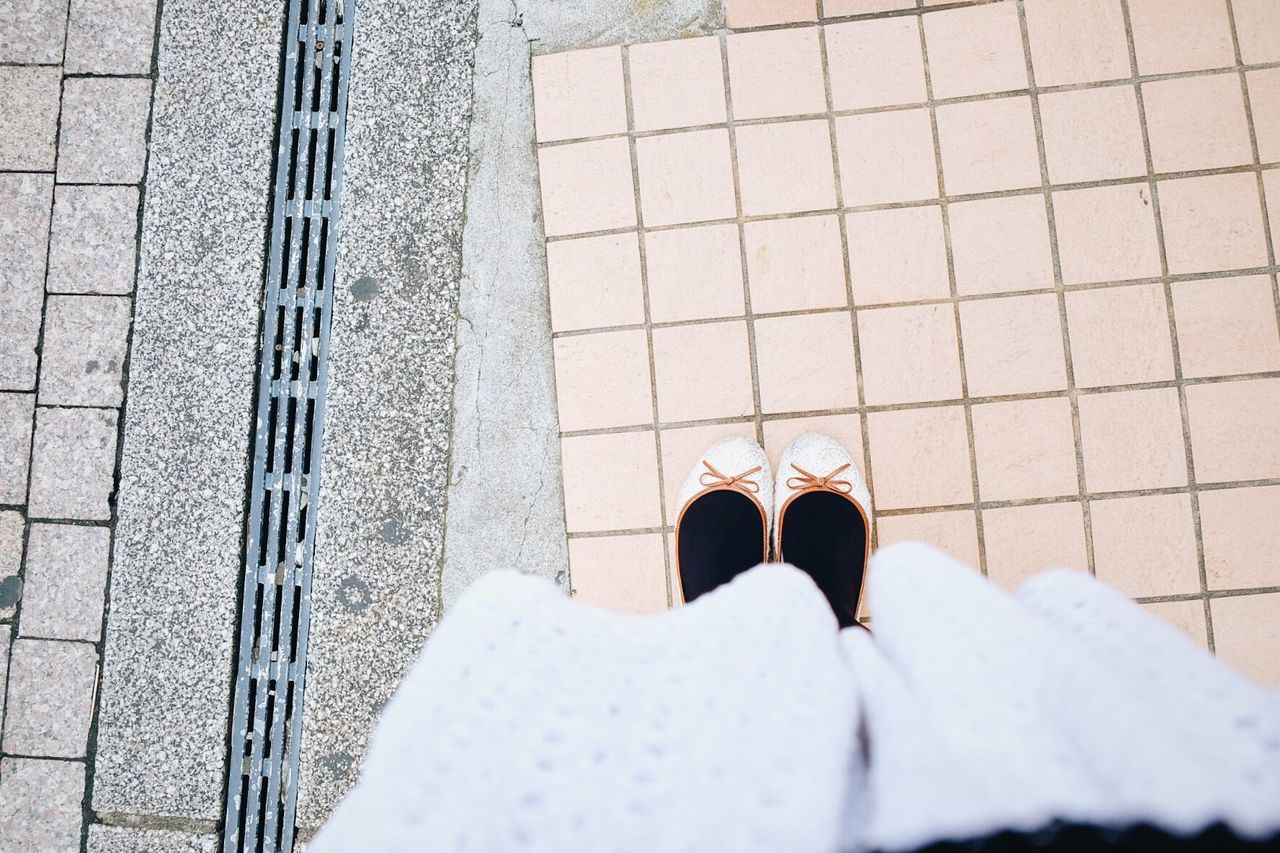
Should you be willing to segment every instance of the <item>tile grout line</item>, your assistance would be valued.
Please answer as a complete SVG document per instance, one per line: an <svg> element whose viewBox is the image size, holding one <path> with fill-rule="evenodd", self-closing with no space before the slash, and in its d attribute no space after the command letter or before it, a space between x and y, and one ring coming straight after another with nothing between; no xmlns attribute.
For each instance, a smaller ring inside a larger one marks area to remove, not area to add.
<svg viewBox="0 0 1280 853"><path fill-rule="evenodd" d="M1161 282L1165 300L1176 388L1178 399L1187 475L1187 486L1191 508L1193 529L1197 558L1197 567L1205 621L1207 644L1212 653L1215 649L1212 616L1208 589L1203 537L1192 447L1186 389L1181 363L1169 271L1167 251L1159 198L1158 186L1151 146L1143 92L1128 0L1121 0L1121 5L1146 168L1161 269Z"/></svg>
<svg viewBox="0 0 1280 853"><path fill-rule="evenodd" d="M870 535L872 551L878 548L878 528L875 524L873 478L870 449L869 420L866 410L861 345L852 284L852 268L849 250L846 215L837 213L836 218L840 241L847 306L835 310L849 312L853 353L853 364L857 401L861 410L858 414L861 440L862 472L867 490L872 497L872 506L867 508L872 520ZM827 119L829 128L834 184L837 208L845 208L838 141L825 26L818 26L818 36L825 97L828 110Z"/></svg>
<svg viewBox="0 0 1280 853"><path fill-rule="evenodd" d="M910 506L876 510L874 515L877 519L936 514L972 510L972 503L959 503L928 506ZM981 508L986 510L1059 505L1077 502L1079 497L1073 493L1043 498L1026 498L982 501ZM1160 496L1190 495L1188 486L1096 492L1093 497L1098 500L1105 500ZM671 532L672 528L669 526L578 531L567 535L571 539L584 539L623 535L632 535ZM1197 486L1198 490L1204 492L1224 491L1248 488L1280 486L1280 477L1266 480L1239 481ZM1206 593L1198 592L1180 594L1200 600ZM1211 597L1222 591L1210 589L1207 594Z"/></svg>
<svg viewBox="0 0 1280 853"><path fill-rule="evenodd" d="M868 414L954 406L963 403L963 397L874 405L858 405L815 410L800 410L772 413L716 417L684 421L659 422L658 428L665 430L680 429L723 424L740 424L753 422L758 418L763 422L835 415L858 415L864 411ZM1116 392L1157 390L1176 388L1179 380L1172 379L1112 386L1099 386L1076 390L1078 395L1089 397ZM1066 389L1004 395L973 396L968 399L975 405L1060 398L1068 396ZM1274 379L1280 379L1280 370L1261 373L1220 376L1198 377L1183 380L1183 384L1191 387ZM609 427L563 431L559 434L564 438L637 432L652 428L648 422Z"/></svg>
<svg viewBox="0 0 1280 853"><path fill-rule="evenodd" d="M765 125L807 120L826 120L829 116L840 117L924 109L931 104L938 107L1016 98L1028 96L1032 88L1026 87L912 102L843 109L832 109L822 112L799 113L737 120L739 126ZM1106 80L1037 87L1039 94L1051 94L1123 88L1139 82L1143 84L1208 76L1223 76L1241 71L1269 70L1280 68L1280 61L1249 64L1242 63L1214 68L1146 75L1136 75ZM538 142L538 148L552 148L588 142L622 138L628 136L640 138L724 128L725 122L714 122L640 131L623 131L585 136L557 138ZM815 28L823 29L826 24L817 24ZM730 35L742 32L734 30Z"/></svg>
<svg viewBox="0 0 1280 853"><path fill-rule="evenodd" d="M1257 185L1261 208L1264 241L1266 246L1268 263L1274 266L1276 262L1276 251L1269 208L1267 204L1265 184L1256 126L1248 80L1247 68L1244 62L1234 10L1235 0L1227 0L1227 13L1246 119L1246 127L1249 137L1254 166L1258 168L1257 175ZM1273 299L1278 324L1280 324L1280 284L1276 273L1272 272L1270 276Z"/></svg>
<svg viewBox="0 0 1280 853"><path fill-rule="evenodd" d="M636 226L635 231L638 248L649 376L653 434L658 493L660 529L667 529L667 518L660 420L648 278L643 209L641 200L636 137L632 132L635 125L629 59L629 45L619 47L627 130L627 141L635 206ZM665 591L668 608L673 605L672 564L668 536L662 535L661 539L664 561ZM572 566L570 566L570 587L572 590Z"/></svg>
<svg viewBox="0 0 1280 853"><path fill-rule="evenodd" d="M736 131L737 121L734 113L729 61L728 33L720 32L718 36L725 101L728 144L736 214L735 219L739 248L739 259L741 271L750 376L752 388L753 414L757 442L763 447L764 443L761 393L760 392L755 316L752 310L745 233L745 221L737 149ZM766 515L772 513L772 507L766 507ZM771 541L772 531L767 531Z"/></svg>
<svg viewBox="0 0 1280 853"><path fill-rule="evenodd" d="M946 190L940 141L928 54L927 42L923 14L917 20L928 112L939 195L938 204L940 211L950 299L947 303L952 313L961 388L961 402L965 422L973 499L971 504L974 515L980 572L984 577L988 576L988 564L972 409L973 401L970 396L965 357L949 219L949 203Z"/></svg>
<svg viewBox="0 0 1280 853"><path fill-rule="evenodd" d="M1057 291L1049 287L1038 287L1033 289L957 295L954 299L948 298L933 298L896 302L884 302L861 305L841 305L824 307L753 313L752 318L765 319L828 314L851 311L862 312L894 308L927 306L990 300L1017 296L1050 294ZM1067 293L1129 287L1150 284L1208 281L1227 278L1240 278L1252 276L1275 276L1280 270L1274 265L1264 267L1105 281L1062 285L1062 291ZM566 329L552 333L553 339L644 329L646 325L642 322L617 325ZM657 329L723 323L748 319L746 314L704 317L684 320L656 321L648 325ZM1219 376L1243 376L1251 374L1222 374ZM1029 195L1039 195L1042 191L1038 190ZM1103 386L1086 386L1086 390ZM82 294L87 295L114 295L110 294ZM1262 371L1260 375L1275 371Z"/></svg>
<svg viewBox="0 0 1280 853"><path fill-rule="evenodd" d="M944 200L939 197L921 199L852 205L842 208L831 207L792 212L743 215L740 220L745 223L868 212L937 206ZM1280 166L1278 162L1258 165L1250 164L1154 173L1156 181L1169 181L1187 178L1220 177L1241 174L1261 175L1275 170ZM1052 185L1053 191L1065 191L1146 185L1152 176L1145 174L1086 181L1057 183ZM1042 184L1010 189L951 194L946 200L949 204L1037 195L1043 192ZM547 244L595 237L625 235L636 230L635 226L618 227L550 235L546 237ZM733 224L739 221L739 217L724 217L650 226L645 229L651 232L685 230L720 224ZM1173 274L1188 277L1207 276L1223 272L1219 269ZM1273 265L1265 265L1236 269L1271 272ZM811 122L828 120L823 116L799 120ZM1113 280L1101 280L1094 284L1114 284ZM727 129L723 126L713 126L709 130Z"/></svg>
<svg viewBox="0 0 1280 853"><path fill-rule="evenodd" d="M1039 99L1039 92L1035 79L1031 43L1023 0L1016 0L1016 9L1028 83L1029 101L1033 122L1045 209L1058 312L1067 386L1066 390L1072 424L1078 491L1081 509L1087 569L1090 574L1096 576L1096 565L1092 523L1091 500L1087 482L1079 404L1078 387L1075 376L1060 251L1052 189L1048 167Z"/></svg>

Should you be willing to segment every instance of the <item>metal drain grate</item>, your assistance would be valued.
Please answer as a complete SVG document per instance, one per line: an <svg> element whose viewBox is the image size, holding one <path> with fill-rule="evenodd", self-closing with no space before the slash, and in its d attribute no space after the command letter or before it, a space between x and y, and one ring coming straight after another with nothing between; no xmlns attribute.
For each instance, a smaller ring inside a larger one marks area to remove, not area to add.
<svg viewBox="0 0 1280 853"><path fill-rule="evenodd" d="M257 411L248 515L223 843L224 851L292 851L314 540L339 210L346 106L355 0L289 0L282 60L281 96L267 276L264 286L261 351L257 388Z"/></svg>

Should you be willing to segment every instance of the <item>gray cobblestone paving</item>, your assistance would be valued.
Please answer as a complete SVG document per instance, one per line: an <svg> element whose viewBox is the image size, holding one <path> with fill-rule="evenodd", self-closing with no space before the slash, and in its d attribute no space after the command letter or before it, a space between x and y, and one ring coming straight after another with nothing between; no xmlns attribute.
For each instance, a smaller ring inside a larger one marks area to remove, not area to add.
<svg viewBox="0 0 1280 853"><path fill-rule="evenodd" d="M94 716L115 512L116 461L131 334L137 236L151 99L156 0L0 0L0 849L5 853L59 853L84 849L87 782L94 762Z"/></svg>

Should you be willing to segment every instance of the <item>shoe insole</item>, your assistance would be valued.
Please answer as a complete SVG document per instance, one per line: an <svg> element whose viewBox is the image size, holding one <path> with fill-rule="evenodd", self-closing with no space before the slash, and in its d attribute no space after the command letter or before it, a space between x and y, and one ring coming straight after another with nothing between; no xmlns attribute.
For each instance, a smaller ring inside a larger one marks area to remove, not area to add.
<svg viewBox="0 0 1280 853"><path fill-rule="evenodd" d="M786 508L781 541L781 559L808 573L827 598L842 629L856 624L856 611L864 573L868 530L861 513L848 498L831 492L815 491L795 497Z"/></svg>
<svg viewBox="0 0 1280 853"><path fill-rule="evenodd" d="M686 602L690 602L765 560L764 547L765 537L764 522L757 503L739 491L724 489L707 493L688 506L679 522L679 543L678 568Z"/></svg>

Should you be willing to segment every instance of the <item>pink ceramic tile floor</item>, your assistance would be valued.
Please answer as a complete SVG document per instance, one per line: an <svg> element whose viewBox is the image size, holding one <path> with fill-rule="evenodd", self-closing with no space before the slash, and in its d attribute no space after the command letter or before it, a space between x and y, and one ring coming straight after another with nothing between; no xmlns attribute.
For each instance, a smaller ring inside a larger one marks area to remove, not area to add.
<svg viewBox="0 0 1280 853"><path fill-rule="evenodd" d="M1280 9L1274 0L1012 0L944 7L918 0L728 0L728 31L713 36L537 56L532 63L573 589L582 600L630 611L669 607L675 494L703 448L725 434L755 437L775 461L790 438L813 428L840 437L859 461L874 494L877 544L916 537L939 545L1008 587L1040 568L1063 565L1095 573L1262 682L1280 684L1280 347L1275 251L1280 187Z"/></svg>

